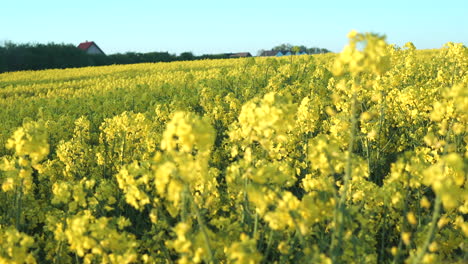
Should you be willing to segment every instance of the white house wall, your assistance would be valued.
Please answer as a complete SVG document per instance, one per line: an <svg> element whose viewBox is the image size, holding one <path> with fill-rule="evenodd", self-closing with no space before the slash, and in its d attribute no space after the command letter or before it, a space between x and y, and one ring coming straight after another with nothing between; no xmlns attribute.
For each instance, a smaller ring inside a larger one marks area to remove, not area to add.
<svg viewBox="0 0 468 264"><path fill-rule="evenodd" d="M102 52L94 45L92 45L88 48L87 53L90 54L102 54Z"/></svg>

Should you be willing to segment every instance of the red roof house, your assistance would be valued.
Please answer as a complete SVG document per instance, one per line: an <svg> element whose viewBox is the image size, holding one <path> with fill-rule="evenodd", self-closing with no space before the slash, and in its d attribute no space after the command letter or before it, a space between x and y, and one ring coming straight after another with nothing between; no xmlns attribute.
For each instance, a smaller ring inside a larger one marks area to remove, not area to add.
<svg viewBox="0 0 468 264"><path fill-rule="evenodd" d="M84 51L88 54L99 55L105 55L105 54L94 41L88 42L87 40L86 42L80 43L78 46L78 48Z"/></svg>

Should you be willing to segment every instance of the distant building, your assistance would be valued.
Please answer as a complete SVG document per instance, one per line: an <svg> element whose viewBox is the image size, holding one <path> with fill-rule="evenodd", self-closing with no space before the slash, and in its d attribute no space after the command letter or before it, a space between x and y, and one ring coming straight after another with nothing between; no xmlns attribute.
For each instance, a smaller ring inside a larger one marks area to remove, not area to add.
<svg viewBox="0 0 468 264"><path fill-rule="evenodd" d="M241 52L239 53L232 53L228 54L229 56L229 58L239 58L252 57L251 53L247 52Z"/></svg>
<svg viewBox="0 0 468 264"><path fill-rule="evenodd" d="M105 55L105 54L94 41L88 42L87 40L86 42L80 43L78 46L78 48L84 51L88 54L97 55Z"/></svg>
<svg viewBox="0 0 468 264"><path fill-rule="evenodd" d="M279 57L284 56L288 56L292 55L292 52L290 51L283 51L271 50L267 50L269 51L264 51L260 53L260 56L274 56ZM303 51L301 52L295 54L297 55L306 55L307 53Z"/></svg>
<svg viewBox="0 0 468 264"><path fill-rule="evenodd" d="M267 51L262 51L260 54L260 56L276 56L278 52L273 50L269 50Z"/></svg>
<svg viewBox="0 0 468 264"><path fill-rule="evenodd" d="M265 57L276 57L289 56L294 54L291 51L287 50L278 51L276 50L265 50L260 53L260 56ZM302 52L296 52L295 56L296 55L307 55L308 53L304 51L300 51Z"/></svg>

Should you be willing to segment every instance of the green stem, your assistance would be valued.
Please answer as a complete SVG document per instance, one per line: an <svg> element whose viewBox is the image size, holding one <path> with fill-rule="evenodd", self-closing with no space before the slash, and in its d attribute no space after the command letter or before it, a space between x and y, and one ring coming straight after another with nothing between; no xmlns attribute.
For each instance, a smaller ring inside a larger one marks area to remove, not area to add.
<svg viewBox="0 0 468 264"><path fill-rule="evenodd" d="M21 227L20 223L22 210L22 204L23 186L23 180L21 180L20 187L19 185L18 190L15 198L16 198L15 204L16 203L15 222L16 229L19 231L21 231Z"/></svg>
<svg viewBox="0 0 468 264"><path fill-rule="evenodd" d="M331 252L332 262L335 263L339 260L338 259L342 254L341 249L343 238L344 227L345 205L350 182L352 174L352 154L354 146L354 142L356 135L356 126L357 122L356 113L356 93L354 93L352 98L351 111L351 133L349 141L346 166L345 171L343 190L339 201L335 211L335 225L334 232L332 236L331 247L330 246Z"/></svg>
<svg viewBox="0 0 468 264"><path fill-rule="evenodd" d="M420 263L426 252L435 235L435 233L437 229L436 225L440 215L441 207L441 200L440 196L436 192L436 197L435 202L434 209L431 222L430 227L423 245L418 251L416 256L412 263L416 264ZM446 155L448 152L448 144L451 131L454 120L455 119L451 119L445 138L446 143L444 147L444 149L442 155Z"/></svg>
<svg viewBox="0 0 468 264"><path fill-rule="evenodd" d="M258 212L255 213L254 223L253 238L257 239L258 225Z"/></svg>
<svg viewBox="0 0 468 264"><path fill-rule="evenodd" d="M384 256L384 248L385 250L384 244L386 233L386 223L387 217L383 217L384 223L383 222L381 241L380 251L380 255L378 260L379 262L383 260ZM383 211L385 212L387 211L384 205Z"/></svg>
<svg viewBox="0 0 468 264"><path fill-rule="evenodd" d="M244 182L243 200L242 204L243 208L242 213L242 224L245 225L247 220L251 219L250 218L249 212L248 209L248 200L247 191L248 183L248 179L249 178L245 177Z"/></svg>
<svg viewBox="0 0 468 264"><path fill-rule="evenodd" d="M376 148L377 150L376 160L379 160L381 152L382 150L383 152L383 148L380 148L381 143L382 139L382 132L385 119L385 115L386 103L385 105L386 99L386 95L384 91L381 91L381 99L382 101L380 109L379 122L377 137L377 143L379 147Z"/></svg>
<svg viewBox="0 0 468 264"><path fill-rule="evenodd" d="M163 253L166 259L167 263L172 264L174 263L171 258L166 246L161 242L159 243L161 248L162 248Z"/></svg>
<svg viewBox="0 0 468 264"><path fill-rule="evenodd" d="M401 230L403 231L406 225L407 226L408 225L408 221L406 216L409 209L408 208L408 203L406 202L404 204L402 216L402 221ZM400 237L398 245L397 252L395 255L392 263L394 264L399 263L399 261L401 253L400 253L403 247L403 240L401 234ZM406 186L404 190L406 191L405 194L405 201L410 201L411 191L409 185L410 187L410 176L409 174L406 178Z"/></svg>
<svg viewBox="0 0 468 264"><path fill-rule="evenodd" d="M54 263L60 263L60 258L62 245L62 241L59 241L59 243L57 247L54 259Z"/></svg>
<svg viewBox="0 0 468 264"><path fill-rule="evenodd" d="M121 166L123 166L125 157L126 141L126 133L124 132L122 132L123 140L121 148L120 167Z"/></svg>
<svg viewBox="0 0 468 264"><path fill-rule="evenodd" d="M436 196L436 197L432 219L430 225L430 227L423 245L418 251L416 256L412 263L416 264L420 263L434 237L437 229L437 222L439 218L441 209L441 199L439 195Z"/></svg>
<svg viewBox="0 0 468 264"><path fill-rule="evenodd" d="M195 202L193 197L188 188L189 187L186 187L189 200L193 207L197 218L198 223L200 227L203 237L208 253L209 257L209 263L216 263L212 250L209 239L206 229L207 229L205 223L203 219L200 211L197 204Z"/></svg>
<svg viewBox="0 0 468 264"><path fill-rule="evenodd" d="M181 214L182 222L186 222L187 218L187 194L188 190L186 187L182 193L182 198L181 196L182 202L182 210Z"/></svg>
<svg viewBox="0 0 468 264"><path fill-rule="evenodd" d="M398 244L397 251L393 259L393 262L391 263L395 264L399 263L400 255L400 253L402 249L403 245L403 241L400 236L400 239Z"/></svg>
<svg viewBox="0 0 468 264"><path fill-rule="evenodd" d="M271 248L271 245L273 240L274 230L272 229L270 229L270 235L268 239L267 246L266 250L265 251L264 258L262 262L262 264L265 263L267 263L268 256L270 252Z"/></svg>

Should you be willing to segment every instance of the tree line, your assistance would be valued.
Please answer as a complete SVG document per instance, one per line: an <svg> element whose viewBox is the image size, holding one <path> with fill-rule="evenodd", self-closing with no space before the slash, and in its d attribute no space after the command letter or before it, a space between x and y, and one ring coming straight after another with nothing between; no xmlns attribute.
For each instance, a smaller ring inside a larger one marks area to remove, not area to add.
<svg viewBox="0 0 468 264"><path fill-rule="evenodd" d="M216 59L229 58L229 54L221 54L196 56L191 52L184 52L179 55L171 54L167 52L160 52L138 53L134 52L120 53L108 55L91 55L71 44L58 44L54 43L44 44L19 44L7 42L0 46L0 73L4 72L28 70L37 70L57 68L71 68L91 66L100 66L116 64L128 64L154 62L166 62L186 60L211 59Z"/></svg>
<svg viewBox="0 0 468 264"><path fill-rule="evenodd" d="M171 54L167 52L160 52L138 53L134 52L120 53L108 55L91 55L71 44L58 44L54 43L44 44L16 44L11 42L7 42L0 46L0 73L4 72L28 70L37 70L57 68L70 68L92 66L100 66L118 64L129 64L140 63L181 61L207 59L223 59L230 58L230 54L205 54L198 57L191 52L184 52L179 55ZM314 48L308 48L304 46L293 46L289 44L283 44L273 48L273 50L284 51L304 51L310 54L325 53L330 51L326 49Z"/></svg>
<svg viewBox="0 0 468 264"><path fill-rule="evenodd" d="M304 52L308 54L318 54L327 53L331 52L331 51L325 48L313 47L307 47L303 45L301 45L295 46L288 43L284 43L286 44L281 44L276 46L271 49L270 50L270 51L281 52L290 52L293 54L295 54L299 52ZM258 50L258 55L260 55L267 50Z"/></svg>

